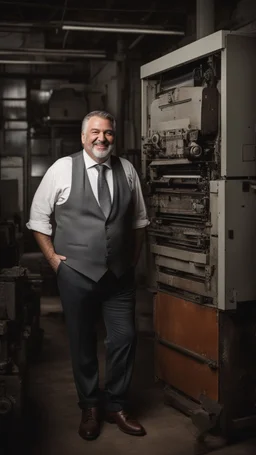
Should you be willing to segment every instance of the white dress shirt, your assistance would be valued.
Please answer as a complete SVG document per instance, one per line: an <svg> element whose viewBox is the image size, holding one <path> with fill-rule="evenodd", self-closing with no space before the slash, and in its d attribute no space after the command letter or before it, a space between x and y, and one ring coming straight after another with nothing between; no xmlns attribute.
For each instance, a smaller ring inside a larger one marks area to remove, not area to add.
<svg viewBox="0 0 256 455"><path fill-rule="evenodd" d="M52 233L52 226L50 222L50 216L54 210L54 206L63 204L68 198L71 190L72 170L72 157L68 156L58 160L48 169L41 182L34 196L31 207L30 214L30 219L26 226L30 229L50 236ZM120 158L129 186L132 192L134 207L133 229L145 228L149 223L138 175L133 165L127 159ZM93 193L98 203L98 172L94 165L98 164L84 151L83 152L85 165ZM112 202L113 200L113 175L111 167L111 163L110 158L104 163L107 167L105 174L109 188Z"/></svg>

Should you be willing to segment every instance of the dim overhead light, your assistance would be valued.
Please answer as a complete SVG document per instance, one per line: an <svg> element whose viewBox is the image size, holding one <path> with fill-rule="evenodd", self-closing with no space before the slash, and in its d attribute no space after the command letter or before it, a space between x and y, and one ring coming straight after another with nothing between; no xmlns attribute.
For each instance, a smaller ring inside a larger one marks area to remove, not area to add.
<svg viewBox="0 0 256 455"><path fill-rule="evenodd" d="M97 32L120 33L140 34L161 35L184 36L185 34L184 32L171 30L156 29L140 28L117 27L94 26L84 25L86 26L67 25L63 25L62 28L63 30L76 31L86 31Z"/></svg>
<svg viewBox="0 0 256 455"><path fill-rule="evenodd" d="M107 57L105 51L82 51L84 50L79 51L70 49L66 49L65 51L56 49L13 49L9 50L5 49L0 49L0 56L10 56L10 53L13 57L22 56L27 56L27 57L31 55L45 57L43 56L54 57L67 57L75 59L83 58L90 59L90 58L97 59L103 59Z"/></svg>

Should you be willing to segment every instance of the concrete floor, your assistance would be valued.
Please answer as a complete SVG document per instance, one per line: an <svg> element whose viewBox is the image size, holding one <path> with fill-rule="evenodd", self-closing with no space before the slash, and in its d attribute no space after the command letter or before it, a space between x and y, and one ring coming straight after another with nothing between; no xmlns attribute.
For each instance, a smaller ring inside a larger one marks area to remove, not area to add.
<svg viewBox="0 0 256 455"><path fill-rule="evenodd" d="M153 342L152 337L140 334L137 352L137 359L131 393L131 403L138 417L145 427L148 434L141 439L124 434L114 425L104 424L101 436L96 441L88 442L81 439L77 433L80 417L80 411L77 405L77 398L72 376L67 337L60 304L58 298L44 298L42 304L42 326L45 331L43 350L40 360L31 367L29 381L30 403L29 409L28 428L30 436L26 453L33 455L69 455L73 454L108 455L185 455L206 453L204 448L195 446L195 429L188 418L175 410L163 404L163 398L160 386L154 382L153 367ZM209 445L216 455L256 455L256 440L217 449L219 442L209 440ZM104 346L103 341L104 333L102 333L99 348L100 365L104 370Z"/></svg>

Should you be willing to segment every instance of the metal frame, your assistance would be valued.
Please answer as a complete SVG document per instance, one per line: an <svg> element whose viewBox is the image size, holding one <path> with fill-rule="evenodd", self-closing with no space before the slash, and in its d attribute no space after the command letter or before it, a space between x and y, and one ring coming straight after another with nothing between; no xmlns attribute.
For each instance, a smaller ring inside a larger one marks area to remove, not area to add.
<svg viewBox="0 0 256 455"><path fill-rule="evenodd" d="M226 240L225 236L226 228L225 203L225 180L221 180L223 181L218 181L218 256L217 279L217 305L219 309L224 310L226 309L226 278L225 280L226 272L226 261L225 246Z"/></svg>
<svg viewBox="0 0 256 455"><path fill-rule="evenodd" d="M224 161L226 164L227 148L227 131L226 127L227 109L226 91L227 85L227 50L226 48L222 50L221 57L221 114L220 118L221 130L221 175L226 175L226 165L224 165Z"/></svg>
<svg viewBox="0 0 256 455"><path fill-rule="evenodd" d="M253 61L253 47L256 49L256 42L255 38L243 36L236 33L226 37L226 47L221 52L221 179L218 183L218 279L217 293L218 308L222 310L235 310L237 306L236 297L236 286L234 285L233 298L227 295L228 283L235 282L235 280L228 265L227 229L230 229L230 221L227 216L227 212L229 208L227 194L228 176L239 185L242 178L246 179L249 177L255 179L256 168L255 163L255 139L249 139L255 131L256 114L253 114L255 101L255 90L253 77L256 67ZM242 157L242 149L244 145L254 148L254 160L246 162ZM242 233L235 224L235 236ZM237 124L238 129L235 138L233 132ZM234 102L238 104L239 110L234 106ZM237 73L234 74L234 67L237 67ZM237 95L237 100L234 101L234 93ZM252 58L252 62L250 65L250 55ZM246 230L244 234L246 237Z"/></svg>
<svg viewBox="0 0 256 455"><path fill-rule="evenodd" d="M143 141L143 137L146 135L147 129L147 84L148 86L147 81L142 80L141 83L141 104L142 108L141 113L141 123L142 139ZM146 175L146 159L142 152L142 175L144 179Z"/></svg>
<svg viewBox="0 0 256 455"><path fill-rule="evenodd" d="M150 77L169 70L170 69L183 65L198 59L214 53L219 51L225 48L226 36L231 32L222 30L215 33L194 42L175 51L165 55L151 62L146 64L141 67L141 77L142 79Z"/></svg>
<svg viewBox="0 0 256 455"><path fill-rule="evenodd" d="M249 176L256 177L255 154L255 128L256 120L255 105L256 97L255 82L254 78L256 70L255 59L256 45L256 41L255 37L243 36L237 33L231 33L226 38L225 48L221 52L221 174L222 178L229 177L236 178ZM236 127L236 135L232 134ZM233 98L235 93L236 99Z"/></svg>

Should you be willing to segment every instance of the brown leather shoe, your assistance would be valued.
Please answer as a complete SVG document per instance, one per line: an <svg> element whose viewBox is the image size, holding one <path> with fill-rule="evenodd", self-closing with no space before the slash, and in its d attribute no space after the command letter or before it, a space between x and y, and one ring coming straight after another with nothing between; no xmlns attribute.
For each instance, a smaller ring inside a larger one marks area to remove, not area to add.
<svg viewBox="0 0 256 455"><path fill-rule="evenodd" d="M108 412L106 415L106 421L110 423L116 423L120 430L124 432L125 433L136 436L142 436L146 435L146 432L142 425L137 421L135 419L131 419L127 413L123 410L122 410L118 412Z"/></svg>
<svg viewBox="0 0 256 455"><path fill-rule="evenodd" d="M83 439L90 440L96 439L99 436L100 432L100 425L99 410L96 406L92 408L88 408L87 410L83 410L82 413L81 423L80 424L78 433Z"/></svg>

